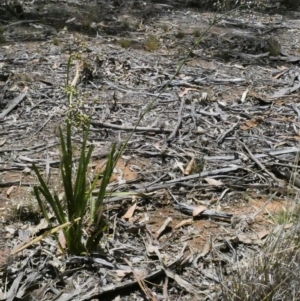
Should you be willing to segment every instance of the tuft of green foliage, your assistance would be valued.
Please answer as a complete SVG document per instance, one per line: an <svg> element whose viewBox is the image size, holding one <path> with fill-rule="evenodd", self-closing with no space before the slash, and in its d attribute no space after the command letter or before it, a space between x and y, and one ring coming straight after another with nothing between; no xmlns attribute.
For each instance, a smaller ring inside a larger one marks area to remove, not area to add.
<svg viewBox="0 0 300 301"><path fill-rule="evenodd" d="M33 168L39 180L39 186L34 186L34 193L44 217L50 224L50 219L46 207L45 202L50 206L60 226L71 222L71 225L62 229L64 234L69 254L76 254L89 253L96 250L106 228L106 221L103 215L103 201L106 193L106 189L114 167L114 160L117 153L115 144L112 146L106 167L103 173L100 190L96 199L92 199L92 193L98 180L99 174L88 189L87 187L87 170L93 149L91 145L86 152L86 147L89 129L89 126L83 133L83 141L81 147L81 153L78 165L77 170L74 174L73 168L74 160L72 143L71 138L71 124L67 119L66 134L66 139L60 127L60 134L61 150L62 154L60 166L60 171L62 179L64 192L64 201L60 200L58 195L51 193L49 188L40 173L37 167L33 164ZM89 208L90 214L90 222L88 226L83 223ZM84 236L84 232L89 233L86 240ZM75 182L72 180L75 176ZM40 197L43 196L44 200Z"/></svg>
<svg viewBox="0 0 300 301"><path fill-rule="evenodd" d="M62 202L56 193L53 194L40 173L37 167L33 164L33 168L39 181L39 185L34 187L34 193L40 208L46 220L50 223L50 219L47 211L46 204L50 206L60 227L53 228L58 230L62 229L65 238L67 249L69 253L78 255L84 253L90 253L96 250L107 226L107 222L103 213L103 202L106 195L106 190L115 165L120 156L120 152L116 150L116 144L112 145L110 153L106 167L102 175L100 189L96 198L92 198L92 193L101 174L97 174L92 184L88 187L88 180L87 169L90 162L93 146L89 146L86 152L90 121L88 117L80 111L75 103L73 98L78 96L76 85L79 75L81 64L77 63L76 74L71 84L69 79L71 64L74 59L82 60L80 55L71 55L68 61L67 68L67 77L65 91L68 98L69 106L68 116L66 120L66 132L64 137L63 130L59 127L59 132L61 147L61 152L60 171L63 185L64 197ZM76 171L74 171L74 163L75 159L74 152L76 148L72 145L71 136L72 126L81 127L83 136L79 161ZM85 223L85 219L90 211L90 220L88 224ZM49 235L56 231L54 229Z"/></svg>
<svg viewBox="0 0 300 301"><path fill-rule="evenodd" d="M199 30L197 28L193 33L194 37L198 38L200 35L201 34Z"/></svg>
<svg viewBox="0 0 300 301"><path fill-rule="evenodd" d="M276 213L272 213L267 210L266 210L269 216L269 217L275 225L286 225L290 223L295 223L293 222L297 221L299 215L300 209L299 205L295 205L291 207L293 208L286 208L283 206L282 205L282 210Z"/></svg>
<svg viewBox="0 0 300 301"><path fill-rule="evenodd" d="M157 38L155 36L151 35L145 40L144 45L145 49L149 51L153 51L158 49L159 47L159 42Z"/></svg>
<svg viewBox="0 0 300 301"><path fill-rule="evenodd" d="M175 34L175 36L177 39L181 39L184 38L185 34L185 33L180 30Z"/></svg>
<svg viewBox="0 0 300 301"><path fill-rule="evenodd" d="M128 48L132 45L132 41L129 39L122 39L118 40L119 45L123 48Z"/></svg>
<svg viewBox="0 0 300 301"><path fill-rule="evenodd" d="M53 45L58 46L60 45L60 43L58 39L54 38L52 41Z"/></svg>

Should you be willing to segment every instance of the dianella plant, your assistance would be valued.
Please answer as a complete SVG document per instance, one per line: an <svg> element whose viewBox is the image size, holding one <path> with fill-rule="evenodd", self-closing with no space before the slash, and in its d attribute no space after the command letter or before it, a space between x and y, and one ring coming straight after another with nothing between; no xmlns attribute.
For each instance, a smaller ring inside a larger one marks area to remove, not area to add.
<svg viewBox="0 0 300 301"><path fill-rule="evenodd" d="M39 183L34 189L34 193L40 208L46 220L50 223L50 218L47 209L50 206L60 227L55 228L62 229L64 236L68 253L78 255L95 251L98 247L103 234L107 227L107 223L103 213L103 202L106 195L107 187L115 165L121 153L116 150L116 144L112 145L105 170L102 174L98 174L89 186L87 171L91 158L93 146L87 147L87 142L89 131L89 122L85 122L82 126L83 130L83 138L81 146L81 154L76 165L73 150L71 137L72 123L71 118L67 118L66 123L66 134L59 128L60 136L61 149L60 172L63 186L64 196L62 201L57 194L52 192L41 175L37 167L33 163L33 168L37 176ZM72 99L76 90L74 79L71 85L67 85L66 91L68 96L69 105L72 105ZM92 198L92 192L99 181L101 181L100 188L97 196ZM68 74L72 60L72 56L68 63ZM87 217L89 212L90 218Z"/></svg>

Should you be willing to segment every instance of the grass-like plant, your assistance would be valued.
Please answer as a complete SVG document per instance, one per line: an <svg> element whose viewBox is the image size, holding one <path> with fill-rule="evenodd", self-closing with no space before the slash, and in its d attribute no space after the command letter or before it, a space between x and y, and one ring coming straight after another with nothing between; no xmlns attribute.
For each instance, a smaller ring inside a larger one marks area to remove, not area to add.
<svg viewBox="0 0 300 301"><path fill-rule="evenodd" d="M267 240L264 247L261 252L252 258L245 258L233 272L222 281L222 300L227 301L279 301L300 300L300 294L299 289L300 281L299 276L300 268L298 263L300 259L299 230L299 221L294 227L286 232L283 227L277 234L272 234Z"/></svg>
<svg viewBox="0 0 300 301"><path fill-rule="evenodd" d="M63 184L64 194L64 201L62 202L56 193L52 193L35 165L32 166L38 178L40 185L34 187L34 193L39 205L46 220L50 223L49 217L45 203L40 196L43 196L47 204L49 204L54 213L59 225L69 225L61 230L63 231L69 253L74 254L81 254L87 252L89 253L95 250L99 244L106 226L106 222L102 212L102 207L108 183L114 168L114 160L116 153L116 148L113 144L101 181L101 186L97 198L93 200L91 196L97 182L98 175L88 189L87 184L87 170L93 149L90 145L86 153L86 146L88 135L88 128L84 131L81 152L76 172L74 174L74 158L72 150L71 131L71 124L67 120L66 135L65 139L60 128L61 156L60 170ZM85 224L85 220L88 208L90 208L90 218L89 225ZM84 239L84 232L88 234L88 238Z"/></svg>
<svg viewBox="0 0 300 301"><path fill-rule="evenodd" d="M88 187L87 169L90 162L93 146L87 147L87 142L89 131L89 121L88 117L80 112L78 108L74 105L73 97L78 95L77 93L76 84L79 77L80 63L77 64L76 73L72 83L69 83L70 79L70 71L71 65L74 59L80 59L80 56L70 56L67 67L67 78L65 91L68 97L69 109L68 116L66 122L66 129L65 138L61 128L59 128L61 147L61 152L60 171L63 185L64 195L64 199L60 200L59 196L55 193L52 193L39 171L37 167L33 164L33 168L38 178L39 185L34 187L34 193L40 208L46 220L50 223L50 219L46 207L46 203L50 206L60 227L55 228L63 231L67 247L68 253L75 254L89 253L96 250L106 228L107 223L103 213L103 201L106 195L107 186L115 165L120 156L120 152L116 150L116 144L112 145L109 157L104 171L102 175L100 188L97 197L92 197L92 193L99 179L99 173L95 178L91 185ZM83 140L81 146L81 152L76 171L74 170L75 164L71 134L72 125L78 126L82 126L83 132ZM90 213L90 219L86 223L88 210ZM54 231L48 233L52 235Z"/></svg>

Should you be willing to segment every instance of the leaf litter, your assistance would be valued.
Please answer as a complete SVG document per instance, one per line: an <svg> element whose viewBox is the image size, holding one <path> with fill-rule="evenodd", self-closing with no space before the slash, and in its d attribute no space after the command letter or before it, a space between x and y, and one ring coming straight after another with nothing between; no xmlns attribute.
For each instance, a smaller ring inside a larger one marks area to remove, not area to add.
<svg viewBox="0 0 300 301"><path fill-rule="evenodd" d="M247 11L225 16L221 22L213 27L204 40L193 52L189 61L139 124L110 182L109 192L121 195L107 197L104 210L111 224L101 243L101 251L81 256L65 256L58 251L57 241L51 236L44 235L49 229L38 213L29 214L36 202L31 195L32 186L38 182L30 171L32 162L42 169L55 190L61 189L58 171L60 157L57 126L62 124L68 110L62 87L65 83L66 63L71 52L80 52L84 65L80 72L78 110L92 118L89 143L95 145L91 174L102 168L111 144L126 137L151 99L157 95L177 69L179 63L194 41L194 35L208 26L213 13L185 7L178 8L174 3L147 3L141 7L102 4L87 12L90 21L86 33L81 31L84 21L79 14L81 9L65 1L58 12L52 4L45 5L40 13L49 15L49 26L23 22L3 31L8 44L1 45L1 87L5 87L1 95L0 202L2 228L0 232L0 300L26 299L55 300L125 300L127 295L132 300L191 300L217 300L221 295L221 277L218 270L223 264L228 273L236 268L237 263L247 266L273 233L274 215L282 213L282 206L289 209L298 195L299 110L297 100L299 87L298 52L292 47L293 39L300 34L300 27L287 16L255 13L258 21ZM273 31L282 44L277 54L269 46L272 36ZM59 14L64 21L55 27L51 15ZM18 220L9 219L18 204ZM119 40L127 38L130 44L123 48ZM296 220L291 218L290 226L276 231L287 231ZM74 141L80 142L80 133L74 133ZM111 14L114 18L106 19L104 14ZM132 15L125 19L124 11ZM17 253L26 243L27 248ZM293 28L293 37L287 32ZM27 244L35 238L36 244ZM58 239L63 244L63 236Z"/></svg>

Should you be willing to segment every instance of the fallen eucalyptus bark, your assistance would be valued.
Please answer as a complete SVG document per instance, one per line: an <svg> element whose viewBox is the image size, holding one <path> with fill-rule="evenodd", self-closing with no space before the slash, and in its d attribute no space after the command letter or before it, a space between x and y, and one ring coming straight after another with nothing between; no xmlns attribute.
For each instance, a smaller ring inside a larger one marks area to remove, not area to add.
<svg viewBox="0 0 300 301"><path fill-rule="evenodd" d="M296 173L288 171L289 170L280 170L274 166L272 169L273 172L279 177L283 179L288 183L295 187L300 188L300 180Z"/></svg>
<svg viewBox="0 0 300 301"><path fill-rule="evenodd" d="M0 120L2 120L17 106L24 100L27 94L27 92L28 88L24 88L21 94L16 97L16 98L11 101L7 108L3 110L0 114Z"/></svg>
<svg viewBox="0 0 300 301"><path fill-rule="evenodd" d="M226 219L230 221L233 216L232 214L224 212L220 212L207 209L209 210L205 210L198 214L197 216L201 216L213 218L217 218ZM193 215L193 211L195 207L196 206L193 206L178 202L173 204L173 207L177 210L183 213L191 216Z"/></svg>
<svg viewBox="0 0 300 301"><path fill-rule="evenodd" d="M194 179L201 178L205 177L218 175L238 170L244 168L241 166L233 165L233 164L229 166L228 167L214 170L207 171L183 177L173 179L165 182L165 184L169 184L181 182Z"/></svg>

